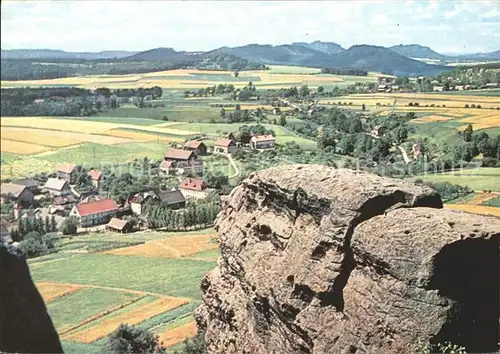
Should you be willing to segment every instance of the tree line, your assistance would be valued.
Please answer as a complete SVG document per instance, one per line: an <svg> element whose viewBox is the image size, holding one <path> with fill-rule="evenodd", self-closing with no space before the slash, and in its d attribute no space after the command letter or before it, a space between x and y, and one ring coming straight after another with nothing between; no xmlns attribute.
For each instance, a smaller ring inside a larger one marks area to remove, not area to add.
<svg viewBox="0 0 500 354"><path fill-rule="evenodd" d="M183 210L179 211L175 211L171 209L166 205L154 200L149 200L145 205L145 212L147 215L147 219L148 227L152 229L164 229L171 231L185 230L190 227L202 227L204 228L213 223L220 210L220 203L216 202L212 202L204 204L191 204Z"/></svg>
<svg viewBox="0 0 500 354"><path fill-rule="evenodd" d="M116 109L119 105L118 100L121 98L136 97L138 101L138 106L144 107L144 98L149 96L153 99L162 97L162 89L158 85L150 88L126 89L122 89L112 90L108 88L98 88L93 91L79 88L67 87L55 87L51 88L47 87L33 88L28 87L1 89L1 115L8 116L87 116L96 113L104 108L111 109Z"/></svg>
<svg viewBox="0 0 500 354"><path fill-rule="evenodd" d="M53 215L50 219L47 215L44 219L35 217L28 217L19 219L17 227L11 231L11 237L14 242L19 242L19 247L27 257L34 257L53 252L54 248L53 238L54 234L58 230L56 221Z"/></svg>
<svg viewBox="0 0 500 354"><path fill-rule="evenodd" d="M321 73L331 74L340 75L362 76L367 76L368 72L364 70L359 69L347 68L321 68Z"/></svg>

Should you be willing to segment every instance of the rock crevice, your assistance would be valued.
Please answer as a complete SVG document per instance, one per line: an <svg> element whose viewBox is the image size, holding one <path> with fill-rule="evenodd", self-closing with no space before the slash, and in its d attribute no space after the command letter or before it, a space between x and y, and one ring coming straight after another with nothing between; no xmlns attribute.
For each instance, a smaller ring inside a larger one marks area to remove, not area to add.
<svg viewBox="0 0 500 354"><path fill-rule="evenodd" d="M487 270L480 260L482 254L488 267L498 260L499 220L444 210L439 195L433 190L406 182L350 170L337 170L317 165L296 165L264 170L250 176L225 199L217 223L221 248L221 257L215 270L207 275L203 284L203 302L196 314L198 324L205 329L207 345L211 353L334 353L413 352L413 344L422 340L434 343L450 340L471 350L482 351L495 347L493 331L498 328L498 318L485 311L493 306L494 286L486 283L498 284L498 273L482 274ZM480 323L494 328L480 335L478 330L472 330L479 340L465 335L473 323ZM466 266L458 264L458 259L465 256L467 248L474 252ZM460 282L452 274L465 274L467 280ZM476 290L481 290L484 294L464 296ZM479 246L467 246L475 241ZM233 315L227 319L229 309ZM488 305L478 305L479 300Z"/></svg>

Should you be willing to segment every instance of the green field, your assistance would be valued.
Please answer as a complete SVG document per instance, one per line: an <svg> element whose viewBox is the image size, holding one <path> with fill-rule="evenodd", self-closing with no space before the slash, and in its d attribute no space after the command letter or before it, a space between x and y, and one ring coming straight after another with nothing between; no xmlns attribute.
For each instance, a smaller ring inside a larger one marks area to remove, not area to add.
<svg viewBox="0 0 500 354"><path fill-rule="evenodd" d="M491 206L496 207L500 207L500 197L495 197L491 199L490 199L483 203L483 205Z"/></svg>
<svg viewBox="0 0 500 354"><path fill-rule="evenodd" d="M132 161L136 158L142 159L146 157L154 159L161 159L168 147L165 143L147 142L149 143L140 142L135 143L127 143L112 145L106 145L91 143L85 143L77 147L66 149L59 149L54 153L36 157L36 159L60 164L64 162L77 164L99 166L100 163L122 163Z"/></svg>
<svg viewBox="0 0 500 354"><path fill-rule="evenodd" d="M86 289L80 289L75 292L52 301L47 306L47 308L52 320L58 331L62 329L67 329L78 324L88 318L111 308L138 298L138 295L117 291L94 288L88 288Z"/></svg>
<svg viewBox="0 0 500 354"><path fill-rule="evenodd" d="M459 171L444 173L423 175L412 178L412 180L419 179L426 181L436 182L439 181L447 181L456 184L469 187L476 191L489 190L500 191L500 168L481 168L477 169L466 169Z"/></svg>
<svg viewBox="0 0 500 354"><path fill-rule="evenodd" d="M203 275L215 267L215 262L195 261L186 259L154 258L148 258L132 256L119 256L107 254L85 254L54 262L48 262L33 270L33 278L36 282L43 281L54 281L79 284L104 286L146 291L165 295L186 297L200 299L199 282Z"/></svg>

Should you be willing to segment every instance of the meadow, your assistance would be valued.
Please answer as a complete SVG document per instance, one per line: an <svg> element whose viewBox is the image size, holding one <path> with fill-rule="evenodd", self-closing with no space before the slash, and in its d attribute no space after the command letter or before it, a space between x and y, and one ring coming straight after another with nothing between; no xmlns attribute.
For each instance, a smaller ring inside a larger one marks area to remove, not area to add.
<svg viewBox="0 0 500 354"><path fill-rule="evenodd" d="M179 346L183 340L196 334L196 326L192 313L199 304L201 296L200 288L201 278L214 267L219 254L216 235L212 229L180 233L154 232L149 231L130 234L104 233L92 233L59 239L56 244L59 253L31 259L28 262L33 279L47 305L48 311L63 342L66 353L92 353L101 351L108 335L122 323L134 324L158 334L170 351ZM101 252L92 249L96 242L107 244L115 249Z"/></svg>
<svg viewBox="0 0 500 354"><path fill-rule="evenodd" d="M482 167L475 169L466 169L443 173L429 174L414 177L413 180L418 179L425 181L435 182L448 181L452 183L472 188L474 191L479 192L485 190L490 190L500 192L500 168L488 168Z"/></svg>

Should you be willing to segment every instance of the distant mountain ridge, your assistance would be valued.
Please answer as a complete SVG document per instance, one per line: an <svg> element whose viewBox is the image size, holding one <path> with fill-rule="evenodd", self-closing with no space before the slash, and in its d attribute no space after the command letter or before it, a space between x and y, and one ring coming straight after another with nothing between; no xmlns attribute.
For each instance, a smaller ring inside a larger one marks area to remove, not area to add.
<svg viewBox="0 0 500 354"><path fill-rule="evenodd" d="M335 54L341 52L345 50L343 47L336 43L330 42L315 41L311 43L303 42L295 42L291 44L294 45L301 45L314 50L322 52L328 54Z"/></svg>
<svg viewBox="0 0 500 354"><path fill-rule="evenodd" d="M476 53L456 55L447 55L441 54L435 51L428 47L416 44L412 44L408 45L397 45L388 48L397 53L410 58L415 58L428 59L439 60L449 62L457 62L461 60L500 60L500 50L495 51L486 53Z"/></svg>
<svg viewBox="0 0 500 354"><path fill-rule="evenodd" d="M2 59L26 59L30 60L45 59L91 60L108 59L118 59L131 64L135 62L154 63L155 67L168 63L169 67L183 66L213 69L241 70L259 68L263 65L290 65L323 68L350 68L389 73L396 75L433 75L450 69L443 64L451 62L491 60L500 60L500 51L453 56L440 54L430 48L416 44L392 46L388 48L370 45L355 45L345 50L338 43L318 41L308 42L297 42L282 45L252 44L235 47L223 47L205 52L176 51L172 48L164 47L138 52L121 51L85 52L79 52L73 53L60 50L41 49L29 50L24 49L14 50L2 50ZM429 59L431 63L424 63L425 59ZM433 65L441 62L443 65Z"/></svg>
<svg viewBox="0 0 500 354"><path fill-rule="evenodd" d="M401 55L411 58L423 58L441 60L445 60L449 57L436 52L428 47L415 44L411 44L409 45L400 45L394 46L387 48Z"/></svg>
<svg viewBox="0 0 500 354"><path fill-rule="evenodd" d="M110 59L121 59L135 54L138 52L130 51L123 51L119 50L115 51L87 52L69 52L61 50L45 49L15 49L7 50L1 49L1 59L80 59L87 60Z"/></svg>

